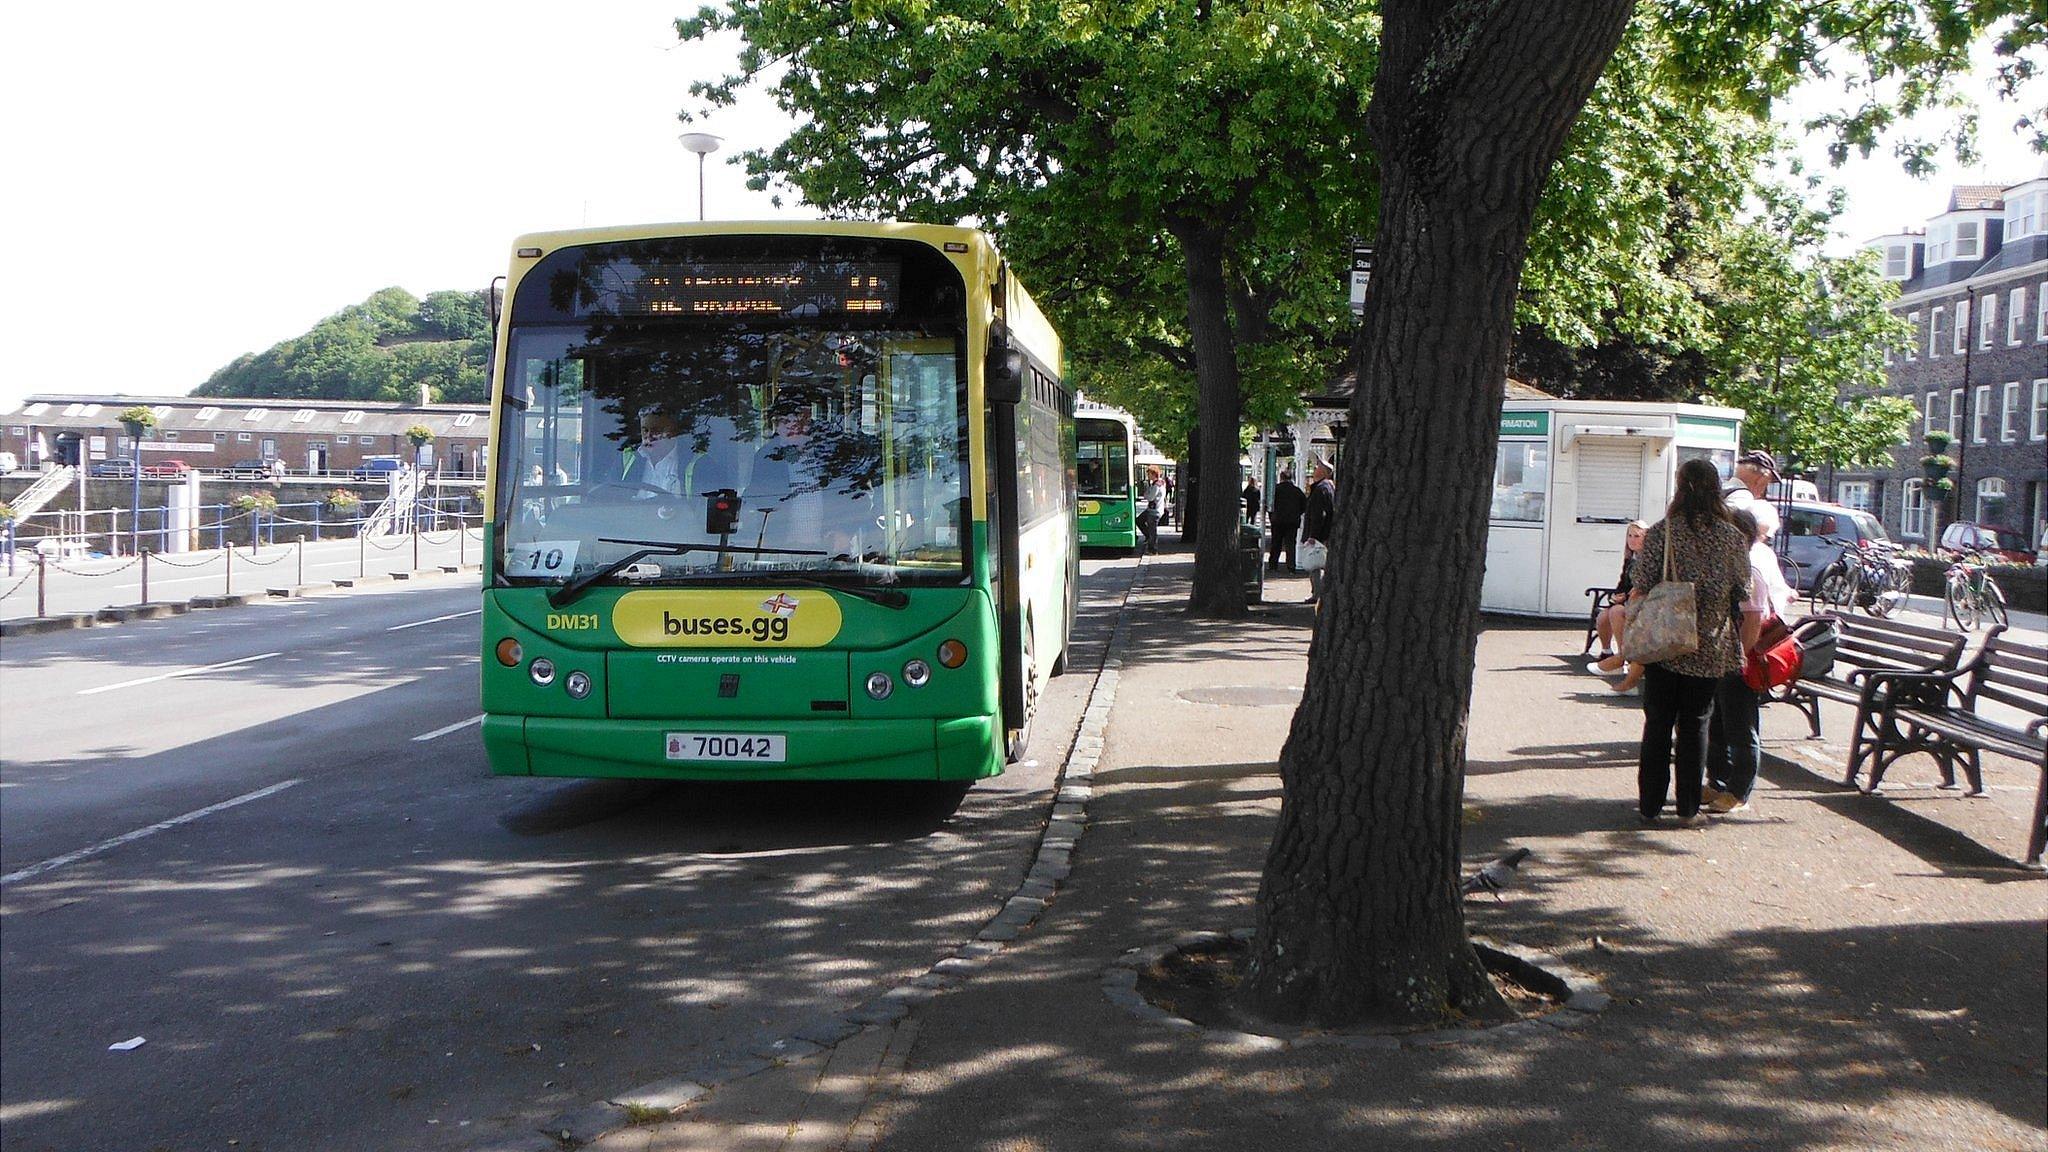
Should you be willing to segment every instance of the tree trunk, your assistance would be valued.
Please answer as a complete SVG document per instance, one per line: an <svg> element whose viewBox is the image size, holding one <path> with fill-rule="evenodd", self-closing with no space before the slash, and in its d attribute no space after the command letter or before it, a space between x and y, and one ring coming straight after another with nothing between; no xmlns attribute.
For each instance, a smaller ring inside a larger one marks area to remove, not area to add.
<svg viewBox="0 0 2048 1152"><path fill-rule="evenodd" d="M1518 280L1535 203L1566 134L1619 40L1631 9L1628 0L1588 0L1569 6L1509 0L1483 8L1387 0L1382 61L1368 118L1381 164L1382 207L1374 278L1360 336L1360 373L1331 548L1330 579L1309 660L1308 685L1280 759L1284 805L1261 883L1251 965L1240 994L1247 1007L1270 1018L1333 1025L1365 1021L1411 1023L1507 1013L1467 941L1458 881L1466 727L1495 450Z"/></svg>
<svg viewBox="0 0 2048 1152"><path fill-rule="evenodd" d="M1233 336L1230 326L1223 256L1223 227L1216 225L1190 224L1175 230L1183 251L1188 288L1188 325L1196 359L1198 438L1197 473L1199 477L1193 496L1200 509L1187 518L1195 525L1195 569L1189 610L1207 618L1241 617L1247 613L1238 556L1238 524L1241 393Z"/></svg>

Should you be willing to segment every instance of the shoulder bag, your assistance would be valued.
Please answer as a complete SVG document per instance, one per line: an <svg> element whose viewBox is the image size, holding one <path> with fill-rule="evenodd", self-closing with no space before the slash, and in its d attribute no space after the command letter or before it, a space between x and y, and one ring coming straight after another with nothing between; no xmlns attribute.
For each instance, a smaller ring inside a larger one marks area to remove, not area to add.
<svg viewBox="0 0 2048 1152"><path fill-rule="evenodd" d="M1628 662L1643 665L1658 663L1691 653L1698 648L1698 627L1695 584L1673 579L1672 537L1674 526L1668 517L1665 523L1665 550L1663 580L1648 591L1629 621L1624 637L1622 656Z"/></svg>

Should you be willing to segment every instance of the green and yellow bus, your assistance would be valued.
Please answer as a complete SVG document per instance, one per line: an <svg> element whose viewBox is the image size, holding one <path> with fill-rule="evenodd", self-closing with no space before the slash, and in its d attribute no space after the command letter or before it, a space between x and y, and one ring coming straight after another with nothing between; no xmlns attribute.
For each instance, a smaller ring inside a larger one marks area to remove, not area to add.
<svg viewBox="0 0 2048 1152"><path fill-rule="evenodd" d="M1093 549L1112 549L1127 553L1136 551L1139 535L1136 519L1138 489L1135 460L1137 440L1135 421L1120 409L1084 406L1077 417L1078 459L1078 494L1077 517L1080 546Z"/></svg>
<svg viewBox="0 0 2048 1152"><path fill-rule="evenodd" d="M1046 678L1063 670L1077 603L1074 400L1061 379L1061 342L987 236L971 229L907 224L803 221L625 227L527 235L516 242L495 349L491 502L482 622L484 738L494 773L680 779L970 779L994 775L1021 753Z"/></svg>

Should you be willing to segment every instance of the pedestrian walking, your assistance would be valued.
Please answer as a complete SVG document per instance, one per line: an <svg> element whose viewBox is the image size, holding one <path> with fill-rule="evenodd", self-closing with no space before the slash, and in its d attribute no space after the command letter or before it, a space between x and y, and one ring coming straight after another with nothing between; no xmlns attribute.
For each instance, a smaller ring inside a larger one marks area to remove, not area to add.
<svg viewBox="0 0 2048 1152"><path fill-rule="evenodd" d="M1760 723L1762 694L1750 686L1740 665L1735 671L1723 675L1718 683L1709 728L1703 806L1711 812L1724 813L1746 810L1760 763ZM1748 597L1741 606L1740 639L1744 662L1757 647L1771 620L1781 620L1795 598L1766 539L1765 530L1749 511L1738 509L1731 512L1732 522L1752 540L1748 553L1749 572Z"/></svg>
<svg viewBox="0 0 2048 1152"><path fill-rule="evenodd" d="M1740 607L1749 597L1749 541L1731 521L1721 493L1719 474L1710 461L1696 458L1680 465L1675 494L1664 519L1649 530L1632 572L1632 587L1645 596L1668 579L1693 584L1697 644L1692 651L1646 665L1643 684L1644 721L1639 754L1639 814L1646 823L1657 819L1673 786L1674 753L1676 762L1675 810L1682 823L1698 823L1710 719L1720 678L1741 668Z"/></svg>
<svg viewBox="0 0 2048 1152"><path fill-rule="evenodd" d="M1293 483L1290 470L1281 470L1273 493L1269 512L1271 538L1269 546L1268 570L1278 570L1283 554L1286 559L1286 570L1291 573L1297 570L1296 541L1307 505L1307 497L1300 487Z"/></svg>
<svg viewBox="0 0 2048 1152"><path fill-rule="evenodd" d="M1302 532L1303 541L1321 543L1327 552L1334 523L1334 504L1335 496L1333 472L1327 460L1317 459L1311 473L1311 484L1307 497ZM1310 570L1311 593L1307 603L1318 604L1327 580L1328 562L1326 558L1325 565Z"/></svg>

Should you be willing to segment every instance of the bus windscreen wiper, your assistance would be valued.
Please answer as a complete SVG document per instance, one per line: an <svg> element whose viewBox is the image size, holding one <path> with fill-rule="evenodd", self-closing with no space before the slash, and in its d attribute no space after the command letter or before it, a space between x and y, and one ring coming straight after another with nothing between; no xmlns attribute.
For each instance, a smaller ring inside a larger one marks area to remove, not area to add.
<svg viewBox="0 0 2048 1152"><path fill-rule="evenodd" d="M787 555L823 555L823 551L736 546L720 543L698 543L607 538L599 538L599 542L637 546L636 550L614 562L572 579L549 593L548 598L551 607L560 608L572 602L591 586L616 574L640 560L653 555L684 555L694 552L706 552L718 554L744 554L771 553Z"/></svg>

